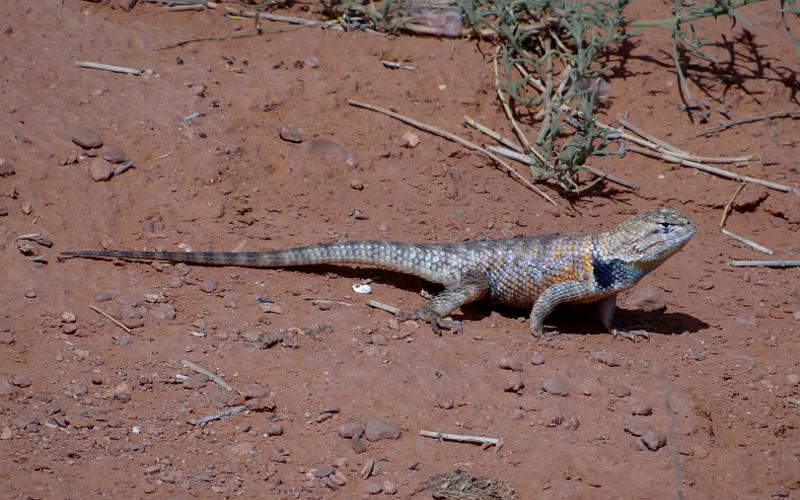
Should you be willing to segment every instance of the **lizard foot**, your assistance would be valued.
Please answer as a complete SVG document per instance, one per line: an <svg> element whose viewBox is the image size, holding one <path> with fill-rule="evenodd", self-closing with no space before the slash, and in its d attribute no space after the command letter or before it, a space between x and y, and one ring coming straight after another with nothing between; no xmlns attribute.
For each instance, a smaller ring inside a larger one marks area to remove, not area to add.
<svg viewBox="0 0 800 500"><path fill-rule="evenodd" d="M636 343L639 337L646 338L644 339L650 340L650 336L648 332L643 330L619 330L615 328L610 332L615 338L620 337L625 338L635 343Z"/></svg>
<svg viewBox="0 0 800 500"><path fill-rule="evenodd" d="M534 336L541 340L550 341L554 341L563 340L568 336L556 330L549 331L533 332Z"/></svg>
<svg viewBox="0 0 800 500"><path fill-rule="evenodd" d="M463 333L463 326L461 322L448 318L444 318L424 307L411 313L402 311L396 315L397 321L416 320L421 320L429 323L434 333L438 336L442 336L443 330L448 330L454 333Z"/></svg>

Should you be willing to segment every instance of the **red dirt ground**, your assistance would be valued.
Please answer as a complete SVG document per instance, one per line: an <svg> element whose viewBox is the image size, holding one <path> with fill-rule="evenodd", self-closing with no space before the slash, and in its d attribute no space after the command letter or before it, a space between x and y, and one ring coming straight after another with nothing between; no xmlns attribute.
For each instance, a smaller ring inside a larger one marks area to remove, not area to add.
<svg viewBox="0 0 800 500"><path fill-rule="evenodd" d="M0 184L0 474L3 498L185 497L354 498L396 485L396 496L430 497L422 488L430 476L458 469L509 482L521 498L760 498L800 496L800 385L800 269L731 268L727 261L762 257L719 232L721 210L738 186L729 181L632 154L592 164L640 185L636 193L610 186L582 198L550 205L496 169L483 157L421 131L418 147L402 147L406 124L346 104L349 98L375 103L483 143L486 138L460 124L465 113L511 136L494 92L487 42L348 33L267 23L265 35L154 50L170 42L249 28L252 22L226 20L221 9L180 14L146 2L126 13L112 4L77 0L0 1L0 156L5 162ZM643 312L630 305L637 290L621 295L622 319L647 325L653 339L634 344L603 333L593 313L571 307L549 320L567 335L558 342L537 341L529 332L525 313L478 305L464 309L465 333L435 337L425 325L395 325L388 314L365 305L369 297L410 310L425 301L417 292L436 288L416 279L365 269L268 270L158 266L85 260L56 261L57 251L87 248L264 249L349 239L385 239L429 242L604 229L637 212L668 203L698 222L695 240L641 283L667 298L667 312ZM735 171L799 187L797 123L787 119L742 125L709 137L695 136L704 125L682 111L666 33L648 31L623 61L612 59L610 121L627 112L632 122L684 149L705 156L759 154L766 160ZM723 44L708 49L721 60L717 68L695 59L689 69L692 90L716 121L782 110L797 109L799 59L779 24L776 1L743 9L751 24L703 20L699 32ZM726 226L773 249L777 259L800 258L800 196L746 186ZM135 161L133 168L107 182L94 182L88 172L92 160L70 139L81 126L92 129ZM337 433L342 425L370 417L399 426L398 440L363 441L364 454ZM308 146L280 139L281 124L339 144L358 161L310 154ZM500 451L420 437L421 429L503 438ZM186 387L175 380L185 358L219 374L237 390L231 393L192 377ZM148 69L141 77L77 68L77 59ZM189 422L246 400L252 409L199 428ZM624 429L639 424L668 440L654 453ZM639 2L633 16L652 18L669 10L659 2ZM130 336L88 307L93 304L135 326ZM570 388L566 397L542 391L547 378L558 378ZM252 338L281 332L285 339L265 349ZM52 248L16 238L33 232L52 240ZM354 294L351 286L373 277L371 296ZM381 58L416 66L416 72L384 68ZM271 298L281 310L265 313L256 297ZM519 373L501 369L501 358L522 363ZM376 461L372 477L363 480L359 472L368 460ZM198 110L206 114L181 127L177 121ZM312 17L302 3L292 12Z"/></svg>

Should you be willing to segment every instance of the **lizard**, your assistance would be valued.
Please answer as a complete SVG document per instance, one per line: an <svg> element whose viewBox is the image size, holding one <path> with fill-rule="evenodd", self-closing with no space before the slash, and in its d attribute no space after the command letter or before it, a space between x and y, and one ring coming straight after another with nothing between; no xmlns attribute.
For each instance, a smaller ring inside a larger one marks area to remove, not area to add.
<svg viewBox="0 0 800 500"><path fill-rule="evenodd" d="M428 322L435 333L440 336L443 328L458 331L463 329L461 323L449 317L450 313L468 303L486 298L504 305L530 309L530 329L536 337L555 337L558 332L544 332L544 320L560 304L597 302L601 322L609 333L636 341L637 336L648 337L645 331L627 331L617 328L614 319L617 294L631 288L650 272L681 249L696 232L695 223L673 208L663 207L635 215L609 229L591 234L553 235L467 241L450 243L409 243L372 240L334 242L279 250L248 252L196 252L101 250L62 251L61 257L104 258L157 261L210 266L233 266L257 268L277 268L328 264L339 265L362 265L413 275L444 285L444 289L416 311L398 313L399 320L416 319Z"/></svg>

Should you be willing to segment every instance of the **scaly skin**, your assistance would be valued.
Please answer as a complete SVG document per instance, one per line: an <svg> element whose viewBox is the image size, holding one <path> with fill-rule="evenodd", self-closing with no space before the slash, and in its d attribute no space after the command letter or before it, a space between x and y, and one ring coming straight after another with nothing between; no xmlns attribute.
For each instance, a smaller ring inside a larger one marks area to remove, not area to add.
<svg viewBox="0 0 800 500"><path fill-rule="evenodd" d="M646 336L645 332L621 332L615 328L613 319L617 293L631 288L644 276L682 248L695 233L694 223L673 208L665 207L650 212L639 214L606 231L585 235L545 236L435 244L416 244L379 241L351 241L260 252L225 253L211 252L159 252L86 250L63 252L62 257L113 258L175 262L211 266L234 266L264 268L333 264L357 264L411 274L446 286L444 290L415 312L399 314L401 318L427 320L438 335L441 328L461 328L460 324L447 317L451 312L467 303L487 297L495 302L516 307L531 308L531 330L537 336L544 336L543 321L559 304L598 302L602 323L610 333L635 339L637 335Z"/></svg>

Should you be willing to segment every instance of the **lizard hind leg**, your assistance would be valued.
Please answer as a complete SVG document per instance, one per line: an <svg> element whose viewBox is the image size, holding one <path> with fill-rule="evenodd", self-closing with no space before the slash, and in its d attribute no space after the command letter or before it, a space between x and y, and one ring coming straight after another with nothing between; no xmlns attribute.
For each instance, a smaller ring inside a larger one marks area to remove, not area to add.
<svg viewBox="0 0 800 500"><path fill-rule="evenodd" d="M418 319L428 322L435 334L441 336L444 328L458 333L463 332L463 327L460 322L447 317L451 312L465 304L478 300L486 296L489 291L489 283L484 274L477 272L469 272L458 283L447 286L444 291L435 296L422 307L410 313L404 312L398 313L397 318L401 321L412 319Z"/></svg>

